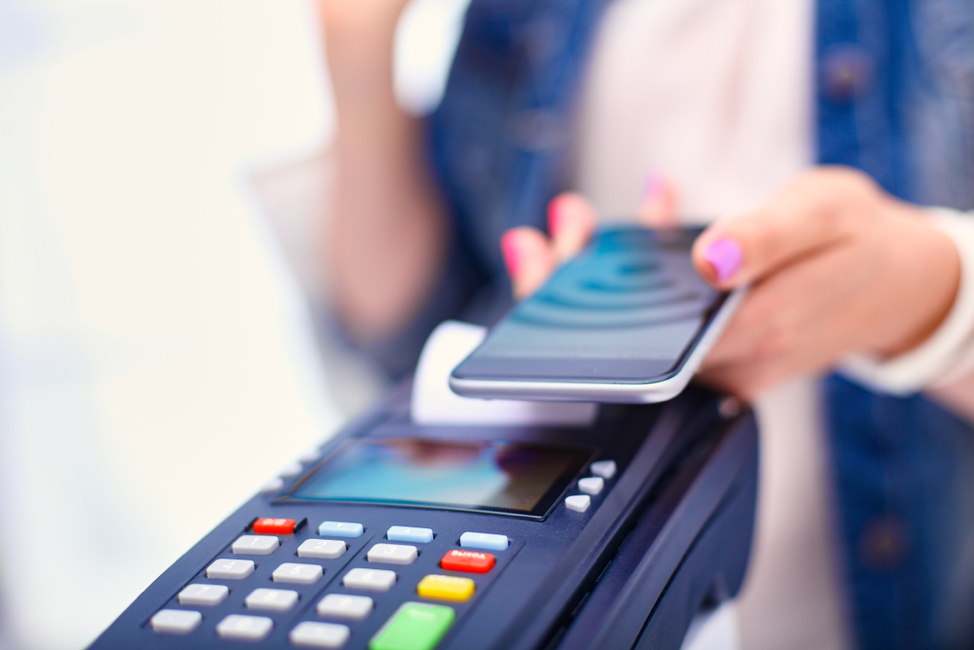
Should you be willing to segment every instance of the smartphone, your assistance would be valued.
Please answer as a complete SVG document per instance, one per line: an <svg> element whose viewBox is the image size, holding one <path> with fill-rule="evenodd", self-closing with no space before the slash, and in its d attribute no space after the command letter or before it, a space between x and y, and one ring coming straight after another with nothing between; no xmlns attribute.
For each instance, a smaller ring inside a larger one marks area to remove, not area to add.
<svg viewBox="0 0 974 650"><path fill-rule="evenodd" d="M451 372L450 388L459 395L486 398L644 403L668 400L683 390L743 299L744 288L727 293L714 290L699 277L691 262L691 248L702 227L654 230L634 225L617 225L599 228L587 248L558 268L541 288L517 305L494 326L480 345Z"/></svg>

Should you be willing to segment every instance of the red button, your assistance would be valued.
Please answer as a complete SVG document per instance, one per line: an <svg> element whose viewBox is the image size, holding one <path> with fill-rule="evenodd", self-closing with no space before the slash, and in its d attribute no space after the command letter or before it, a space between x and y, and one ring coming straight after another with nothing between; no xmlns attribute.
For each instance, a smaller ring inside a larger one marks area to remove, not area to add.
<svg viewBox="0 0 974 650"><path fill-rule="evenodd" d="M256 520L252 527L254 533L261 534L269 534L288 535L292 534L296 525L296 521L292 519L274 518L261 518Z"/></svg>
<svg viewBox="0 0 974 650"><path fill-rule="evenodd" d="M466 572L477 573L485 573L491 570L495 563L495 558L492 554L480 552L463 550L452 550L442 557L441 564L442 569Z"/></svg>

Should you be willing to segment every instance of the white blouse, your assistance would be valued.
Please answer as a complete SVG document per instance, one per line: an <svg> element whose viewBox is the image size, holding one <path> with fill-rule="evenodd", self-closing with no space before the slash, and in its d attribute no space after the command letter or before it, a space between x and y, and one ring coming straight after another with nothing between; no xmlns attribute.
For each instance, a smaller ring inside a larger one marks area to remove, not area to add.
<svg viewBox="0 0 974 650"><path fill-rule="evenodd" d="M617 216L637 213L648 173L661 171L678 186L681 212L687 221L704 222L759 206L781 182L812 163L812 2L808 0L618 0L610 4L595 44L582 102L575 152L575 187L592 199L602 215ZM819 404L814 378L802 378L783 384L756 401L762 448L757 530L750 568L737 604L742 646L749 649L818 648L833 650L850 646L837 567Z"/></svg>

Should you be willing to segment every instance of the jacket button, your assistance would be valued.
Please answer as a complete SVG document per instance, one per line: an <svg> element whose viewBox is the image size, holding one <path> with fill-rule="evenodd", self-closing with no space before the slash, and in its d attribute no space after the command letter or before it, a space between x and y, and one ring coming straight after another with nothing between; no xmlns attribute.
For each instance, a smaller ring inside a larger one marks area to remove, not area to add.
<svg viewBox="0 0 974 650"><path fill-rule="evenodd" d="M902 521L894 516L880 516L874 518L866 523L860 534L859 545L859 551L861 562L871 570L879 572L895 571L901 568L906 559L909 552L909 544L907 531Z"/></svg>
<svg viewBox="0 0 974 650"><path fill-rule="evenodd" d="M847 103L869 92L873 85L875 72L875 62L872 56L863 48L855 44L837 44L827 50L821 62L821 89L824 96L835 103Z"/></svg>

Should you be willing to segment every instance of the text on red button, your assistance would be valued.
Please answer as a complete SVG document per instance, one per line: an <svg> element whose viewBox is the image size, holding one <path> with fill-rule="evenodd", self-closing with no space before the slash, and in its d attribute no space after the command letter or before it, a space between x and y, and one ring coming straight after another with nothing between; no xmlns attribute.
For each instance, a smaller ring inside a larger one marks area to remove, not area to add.
<svg viewBox="0 0 974 650"><path fill-rule="evenodd" d="M281 534L288 535L292 534L296 525L296 521L292 519L274 518L261 518L256 520L253 526L253 532L259 534Z"/></svg>
<svg viewBox="0 0 974 650"><path fill-rule="evenodd" d="M491 570L495 563L495 558L492 554L480 552L454 549L445 554L441 561L441 568L448 570L476 573L485 573Z"/></svg>

